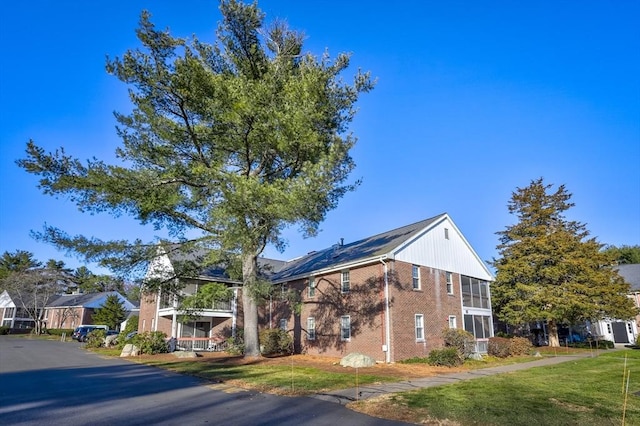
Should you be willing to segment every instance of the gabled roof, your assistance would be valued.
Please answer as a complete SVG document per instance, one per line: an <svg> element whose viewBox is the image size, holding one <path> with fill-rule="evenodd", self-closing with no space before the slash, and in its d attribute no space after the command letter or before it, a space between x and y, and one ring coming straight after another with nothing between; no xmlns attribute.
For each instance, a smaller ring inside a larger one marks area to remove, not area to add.
<svg viewBox="0 0 640 426"><path fill-rule="evenodd" d="M614 269L617 269L619 275L624 278L625 282L630 283L632 291L636 292L640 291L640 264L623 264L618 266Z"/></svg>
<svg viewBox="0 0 640 426"><path fill-rule="evenodd" d="M274 282L278 282L305 277L314 272L386 255L421 232L435 222L445 217L447 213L376 235L348 244L338 244L324 250L313 252L289 262L271 277Z"/></svg>
<svg viewBox="0 0 640 426"><path fill-rule="evenodd" d="M203 249L198 249L187 252L181 251L178 244L172 244L169 251L165 253L172 265L177 262L193 262L196 264L200 264L207 254L207 251ZM199 278L213 280L226 283L236 283L240 285L241 281L235 280L230 277L223 265L211 265L203 268L198 272ZM258 267L262 276L268 278L281 269L286 263L286 261L267 258L263 257L258 257Z"/></svg>
<svg viewBox="0 0 640 426"><path fill-rule="evenodd" d="M110 292L105 292L81 294L67 294L59 296L46 305L47 308L77 307L94 308L100 307L109 295L116 295L124 302L130 304L124 307L128 310L135 306L125 298L117 291L108 291Z"/></svg>

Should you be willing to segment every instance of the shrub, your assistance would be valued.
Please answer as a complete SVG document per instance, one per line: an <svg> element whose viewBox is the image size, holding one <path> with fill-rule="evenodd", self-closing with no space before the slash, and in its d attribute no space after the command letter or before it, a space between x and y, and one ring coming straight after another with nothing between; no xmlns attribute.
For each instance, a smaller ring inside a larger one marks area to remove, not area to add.
<svg viewBox="0 0 640 426"><path fill-rule="evenodd" d="M127 323L123 331L122 329L120 334L124 334L124 336L125 336L130 333L138 330L139 316L135 315L131 315L127 320Z"/></svg>
<svg viewBox="0 0 640 426"><path fill-rule="evenodd" d="M435 349L429 352L428 359L428 364L434 366L443 366L452 367L462 365L463 362L457 349L453 347L447 347L440 349Z"/></svg>
<svg viewBox="0 0 640 426"><path fill-rule="evenodd" d="M266 356L274 355L291 354L293 351L293 341L291 335L284 330L277 328L279 329L266 329L261 331L259 337L261 349L261 353Z"/></svg>
<svg viewBox="0 0 640 426"><path fill-rule="evenodd" d="M454 328L448 328L443 331L443 336L445 347L452 347L457 349L462 361L467 358L473 353L475 352L475 339L473 335L465 330Z"/></svg>
<svg viewBox="0 0 640 426"><path fill-rule="evenodd" d="M131 339L130 342L139 348L141 353L150 355L168 352L168 345L166 339L167 337L165 333L157 331L152 332L145 332L141 334L138 334Z"/></svg>
<svg viewBox="0 0 640 426"><path fill-rule="evenodd" d="M596 340L589 342L590 341L572 343L567 346L575 348L594 349L612 349L615 347L615 343L613 341L605 340Z"/></svg>
<svg viewBox="0 0 640 426"><path fill-rule="evenodd" d="M635 343L635 347L636 346L640 347L640 334L639 334L636 339Z"/></svg>
<svg viewBox="0 0 640 426"><path fill-rule="evenodd" d="M493 337L489 339L488 348L488 354L494 356L501 358L507 358L510 354L510 339L505 338L501 337Z"/></svg>
<svg viewBox="0 0 640 426"><path fill-rule="evenodd" d="M527 338L521 337L515 337L510 340L510 345L509 350L511 356L517 356L529 354L533 347L532 343Z"/></svg>
<svg viewBox="0 0 640 426"><path fill-rule="evenodd" d="M106 332L104 329L96 329L89 333L88 333L86 341L86 347L91 348L99 348L103 346L105 342Z"/></svg>
<svg viewBox="0 0 640 426"><path fill-rule="evenodd" d="M9 334L10 330L10 327L8 326L0 326L0 335L5 335Z"/></svg>

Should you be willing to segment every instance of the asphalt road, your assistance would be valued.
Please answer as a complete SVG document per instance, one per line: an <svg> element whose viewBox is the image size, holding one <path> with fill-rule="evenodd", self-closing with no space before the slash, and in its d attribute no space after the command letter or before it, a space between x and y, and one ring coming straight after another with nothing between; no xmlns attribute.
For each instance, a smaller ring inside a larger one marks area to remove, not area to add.
<svg viewBox="0 0 640 426"><path fill-rule="evenodd" d="M102 357L83 350L80 344L4 336L0 336L0 423L8 425L45 425L49 426L100 425L327 425L337 426L366 425L383 426L404 424L359 414L347 409L341 405L313 398L299 397L284 397L243 390L222 384L216 384L119 359Z"/></svg>

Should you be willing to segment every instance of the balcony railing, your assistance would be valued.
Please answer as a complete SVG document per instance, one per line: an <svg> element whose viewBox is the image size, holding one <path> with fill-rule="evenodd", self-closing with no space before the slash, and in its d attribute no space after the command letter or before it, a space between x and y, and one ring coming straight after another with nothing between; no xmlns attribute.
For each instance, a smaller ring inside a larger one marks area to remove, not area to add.
<svg viewBox="0 0 640 426"><path fill-rule="evenodd" d="M227 311L232 311L232 301L217 301L212 304L211 307L206 307L202 309L204 310ZM161 298L160 309L174 308L173 301L167 298Z"/></svg>
<svg viewBox="0 0 640 426"><path fill-rule="evenodd" d="M225 339L221 337L206 338L195 338L181 337L176 339L176 350L189 351L203 351L218 352L226 350L227 344Z"/></svg>

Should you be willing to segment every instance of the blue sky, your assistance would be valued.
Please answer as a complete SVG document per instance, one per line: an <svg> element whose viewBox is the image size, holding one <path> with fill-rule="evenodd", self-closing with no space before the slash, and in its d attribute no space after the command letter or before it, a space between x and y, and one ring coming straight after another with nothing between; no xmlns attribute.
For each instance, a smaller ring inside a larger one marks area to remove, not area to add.
<svg viewBox="0 0 640 426"><path fill-rule="evenodd" d="M344 78L348 78L360 67L378 79L377 87L358 102L360 110L351 128L359 141L352 154L358 166L352 178L363 178L361 188L345 197L337 209L329 213L318 238L302 239L294 226L285 233L290 245L282 255L269 247L264 255L287 259L330 246L342 238L348 242L447 212L484 261L496 256L497 233L515 220L506 210L512 192L540 176L553 185L565 184L576 206L567 212L568 219L581 221L602 244L640 245L640 3L636 1L436 2L419 0L399 2L264 0L258 3L269 19L282 18L307 35L305 50L315 54L352 52L352 66ZM219 15L216 1L37 1L4 3L0 26L0 251L28 250L41 262L53 257L74 268L84 263L28 236L47 222L68 232L106 239L139 237L148 241L159 234L125 217L81 214L71 202L43 195L36 187L37 179L15 166L30 138L50 152L63 146L67 153L82 159L94 157L110 161L118 144L112 112L129 110L125 86L104 71L105 56L118 56L139 45L134 33L141 9L149 10L156 25L180 36L196 35L212 42Z"/></svg>

